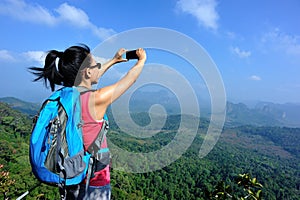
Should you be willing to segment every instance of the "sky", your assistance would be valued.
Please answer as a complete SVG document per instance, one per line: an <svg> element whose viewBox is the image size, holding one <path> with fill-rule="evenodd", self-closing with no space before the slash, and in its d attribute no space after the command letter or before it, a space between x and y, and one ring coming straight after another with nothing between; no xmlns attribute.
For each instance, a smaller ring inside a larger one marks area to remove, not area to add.
<svg viewBox="0 0 300 200"><path fill-rule="evenodd" d="M28 72L27 68L33 66L43 67L43 60L46 52L52 49L63 50L70 46L82 43L86 44L93 49L110 37L125 31L148 27L155 27L173 30L186 36L201 45L216 65L224 85L227 100L235 102L266 101L277 103L300 103L300 1L296 0L193 0L130 0L126 1L108 0L71 0L67 1L55 0L48 1L36 0L0 0L0 23L1 27L0 48L0 97L13 96L29 102L38 102L50 95L50 90L45 89L42 82L32 82L34 76ZM167 64L180 71L185 62L177 61L168 55L154 51L147 51L149 62ZM182 71L197 91L201 91L206 84L197 77L192 75L194 71L189 67ZM102 80L108 83L124 74L128 68L115 67L108 72L108 76ZM172 41L175 45L178 41ZM129 46L124 48L133 48Z"/></svg>

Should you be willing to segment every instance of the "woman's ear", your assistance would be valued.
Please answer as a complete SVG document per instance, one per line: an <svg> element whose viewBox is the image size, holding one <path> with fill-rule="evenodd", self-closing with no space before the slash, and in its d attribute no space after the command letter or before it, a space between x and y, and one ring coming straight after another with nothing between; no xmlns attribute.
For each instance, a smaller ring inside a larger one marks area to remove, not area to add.
<svg viewBox="0 0 300 200"><path fill-rule="evenodd" d="M92 74L91 69L90 68L86 68L85 72L85 76L86 78L90 78Z"/></svg>

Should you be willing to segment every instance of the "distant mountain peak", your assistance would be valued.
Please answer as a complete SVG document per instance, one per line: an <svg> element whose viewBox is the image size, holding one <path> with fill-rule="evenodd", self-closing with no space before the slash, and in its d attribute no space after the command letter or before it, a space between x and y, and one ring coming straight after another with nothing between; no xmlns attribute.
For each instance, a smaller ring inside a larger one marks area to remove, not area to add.
<svg viewBox="0 0 300 200"><path fill-rule="evenodd" d="M27 102L14 97L2 97L4 98L0 98L0 102L6 103L7 104L12 108L16 110L18 110L28 115L35 115L39 109L40 108L40 104L36 103Z"/></svg>

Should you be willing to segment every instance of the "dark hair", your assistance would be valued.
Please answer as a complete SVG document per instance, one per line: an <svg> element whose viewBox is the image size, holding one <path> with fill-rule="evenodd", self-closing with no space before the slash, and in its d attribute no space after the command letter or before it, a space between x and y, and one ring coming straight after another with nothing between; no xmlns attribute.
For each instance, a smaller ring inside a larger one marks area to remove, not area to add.
<svg viewBox="0 0 300 200"><path fill-rule="evenodd" d="M54 50L49 51L45 59L45 64L43 68L35 67L30 67L31 72L38 77L32 81L36 81L44 79L45 85L48 88L47 80L48 80L52 91L56 90L55 89L55 85L61 85L69 87L73 86L79 83L80 81L77 76L79 70L87 66L90 62L90 56L87 56L90 54L90 50L88 46L85 45L75 46L70 47L63 52L58 51ZM57 67L56 65L56 59L59 59Z"/></svg>

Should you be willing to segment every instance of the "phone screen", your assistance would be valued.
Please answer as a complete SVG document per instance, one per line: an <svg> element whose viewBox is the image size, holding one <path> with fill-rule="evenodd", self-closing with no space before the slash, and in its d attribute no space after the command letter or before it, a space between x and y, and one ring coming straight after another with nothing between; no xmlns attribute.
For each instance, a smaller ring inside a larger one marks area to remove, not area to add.
<svg viewBox="0 0 300 200"><path fill-rule="evenodd" d="M138 59L138 57L136 53L136 50L129 50L131 51L127 51L126 54L126 59L130 60L131 59Z"/></svg>

